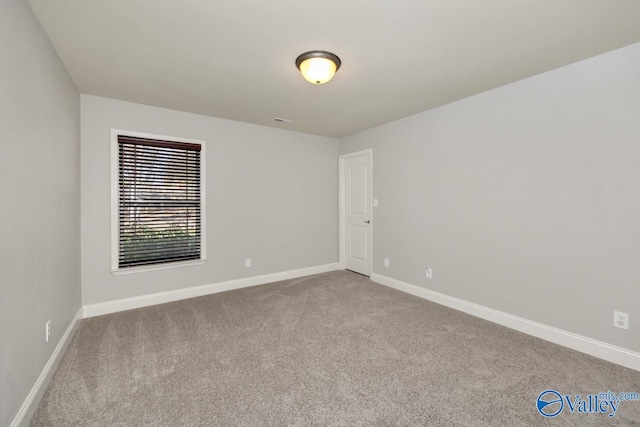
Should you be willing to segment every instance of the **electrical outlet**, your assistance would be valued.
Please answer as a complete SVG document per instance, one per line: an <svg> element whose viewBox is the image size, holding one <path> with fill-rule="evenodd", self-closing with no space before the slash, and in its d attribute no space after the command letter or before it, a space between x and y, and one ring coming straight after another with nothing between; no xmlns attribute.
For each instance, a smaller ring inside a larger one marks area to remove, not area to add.
<svg viewBox="0 0 640 427"><path fill-rule="evenodd" d="M388 258L384 258L384 267L390 268L388 267L390 267L390 263Z"/></svg>
<svg viewBox="0 0 640 427"><path fill-rule="evenodd" d="M45 342L49 342L49 340L51 332L51 320L48 320L45 325Z"/></svg>
<svg viewBox="0 0 640 427"><path fill-rule="evenodd" d="M614 312L614 325L615 327L627 330L629 329L629 315L630 314L621 312L615 311Z"/></svg>
<svg viewBox="0 0 640 427"><path fill-rule="evenodd" d="M245 259L245 268L251 268L251 259Z"/></svg>
<svg viewBox="0 0 640 427"><path fill-rule="evenodd" d="M432 279L433 275L432 274L432 268L428 267L427 266L425 270L426 276L426 278Z"/></svg>

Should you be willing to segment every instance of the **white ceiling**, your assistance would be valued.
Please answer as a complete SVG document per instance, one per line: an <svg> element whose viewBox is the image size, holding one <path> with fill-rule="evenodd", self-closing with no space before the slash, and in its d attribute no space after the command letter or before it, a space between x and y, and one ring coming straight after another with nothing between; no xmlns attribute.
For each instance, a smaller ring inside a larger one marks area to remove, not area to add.
<svg viewBox="0 0 640 427"><path fill-rule="evenodd" d="M447 103L592 56L640 41L640 0L327 0L316 2L286 0L28 0L34 10L80 92L168 108L331 137L340 137ZM342 67L331 82L317 87L306 82L293 64L299 53L314 49L331 50L342 59ZM294 120L289 124L274 123L274 116Z"/></svg>

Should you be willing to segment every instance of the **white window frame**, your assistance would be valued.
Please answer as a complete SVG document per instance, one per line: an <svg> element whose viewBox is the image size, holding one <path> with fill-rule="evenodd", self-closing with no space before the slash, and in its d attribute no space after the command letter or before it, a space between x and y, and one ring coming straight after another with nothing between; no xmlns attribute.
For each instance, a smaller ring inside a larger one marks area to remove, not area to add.
<svg viewBox="0 0 640 427"><path fill-rule="evenodd" d="M111 272L115 275L120 275L190 266L203 264L206 260L206 144L204 140L199 140L140 132L111 128L111 135L111 220ZM200 160L200 200L201 204L200 215L201 238L200 259L194 260L172 262L138 267L119 268L119 178L118 135L134 137L186 143L201 145Z"/></svg>

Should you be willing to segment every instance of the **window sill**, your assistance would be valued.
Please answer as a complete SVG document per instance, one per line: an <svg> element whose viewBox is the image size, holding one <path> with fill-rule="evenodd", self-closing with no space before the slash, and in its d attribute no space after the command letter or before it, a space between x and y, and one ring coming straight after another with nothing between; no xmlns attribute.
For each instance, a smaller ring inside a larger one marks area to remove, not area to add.
<svg viewBox="0 0 640 427"><path fill-rule="evenodd" d="M206 259L201 259L197 260L194 260L162 264L145 266L138 267L122 268L111 269L111 273L116 276L123 275L161 270L177 268L191 266L200 265L205 263Z"/></svg>

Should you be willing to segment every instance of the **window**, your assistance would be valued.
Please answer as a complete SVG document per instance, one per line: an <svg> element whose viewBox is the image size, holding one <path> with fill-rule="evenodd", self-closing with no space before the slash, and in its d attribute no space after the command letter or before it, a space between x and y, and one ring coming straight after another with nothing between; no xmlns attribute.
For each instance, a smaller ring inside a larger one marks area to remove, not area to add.
<svg viewBox="0 0 640 427"><path fill-rule="evenodd" d="M112 268L114 272L136 271L153 267L166 268L170 263L204 261L204 249L203 198L204 192L203 183L204 142L113 130L112 135L112 178L114 205L112 223Z"/></svg>

